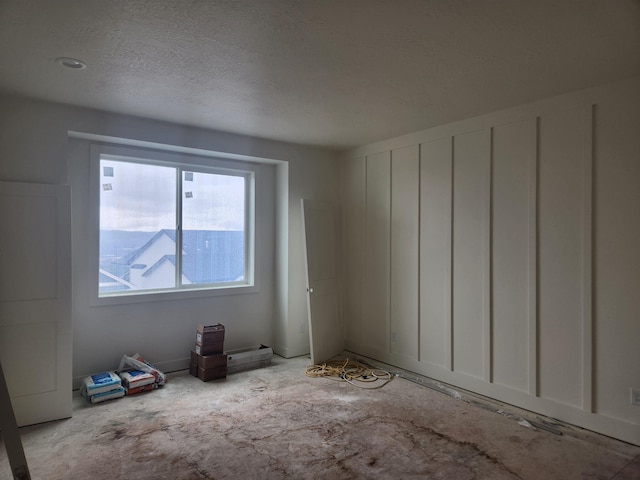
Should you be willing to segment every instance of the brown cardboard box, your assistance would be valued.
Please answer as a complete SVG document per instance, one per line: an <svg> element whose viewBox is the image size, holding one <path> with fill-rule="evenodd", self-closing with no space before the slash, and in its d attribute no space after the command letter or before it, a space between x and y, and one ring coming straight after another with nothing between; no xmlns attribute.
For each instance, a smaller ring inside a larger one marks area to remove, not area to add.
<svg viewBox="0 0 640 480"><path fill-rule="evenodd" d="M196 343L194 347L195 353L200 356L208 356L218 354L222 354L223 350L219 346L218 344L206 344Z"/></svg>
<svg viewBox="0 0 640 480"><path fill-rule="evenodd" d="M224 349L224 338L225 330L224 325L220 324L215 325L198 325L196 331L196 352L201 355L208 355L220 353L223 353Z"/></svg>
<svg viewBox="0 0 640 480"><path fill-rule="evenodd" d="M198 365L197 360L198 356L194 350L192 350L191 353L189 372L192 376L197 377L198 375Z"/></svg>
<svg viewBox="0 0 640 480"><path fill-rule="evenodd" d="M198 367L198 378L205 382L217 379L226 378L227 374L227 365L224 366L216 367L204 369L205 368Z"/></svg>
<svg viewBox="0 0 640 480"><path fill-rule="evenodd" d="M197 359L197 364L199 368L209 369L210 368L223 367L221 366L227 367L227 354L214 354L206 356L200 355L196 355Z"/></svg>

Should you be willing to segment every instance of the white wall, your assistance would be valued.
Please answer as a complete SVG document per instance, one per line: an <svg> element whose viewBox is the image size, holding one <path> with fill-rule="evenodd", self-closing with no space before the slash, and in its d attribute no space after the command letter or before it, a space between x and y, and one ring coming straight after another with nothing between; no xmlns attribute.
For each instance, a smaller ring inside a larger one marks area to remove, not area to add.
<svg viewBox="0 0 640 480"><path fill-rule="evenodd" d="M230 349L264 343L273 345L276 352L289 356L307 354L309 350L302 244L300 201L302 197L335 201L337 197L337 158L332 152L324 150L71 107L10 96L0 95L0 180L72 185L74 378L78 379L89 373L116 367L122 354L139 352L165 370L187 367L189 353L195 338L195 327L198 323L221 322L226 326L225 348ZM270 165L264 168L265 180L278 188L268 188L257 203L263 210L263 237L260 243L260 289L258 293L112 306L90 306L88 288L94 282L87 276L89 259L86 237L89 215L89 141L68 138L68 131L73 131L215 151L270 160Z"/></svg>
<svg viewBox="0 0 640 480"><path fill-rule="evenodd" d="M353 149L346 154L342 177L346 342L348 350L640 445L640 407L630 405L630 387L640 389L640 213L640 79L635 79L574 93Z"/></svg>
<svg viewBox="0 0 640 480"><path fill-rule="evenodd" d="M288 260L288 310L285 343L286 347L282 351L284 356L290 357L302 355L309 353L309 333L306 286L306 275L304 266L303 228L301 198L316 201L327 201L333 203L337 206L339 202L339 158L335 154L335 163L320 162L309 158L300 158L296 165L289 161L289 190L288 207L289 211Z"/></svg>

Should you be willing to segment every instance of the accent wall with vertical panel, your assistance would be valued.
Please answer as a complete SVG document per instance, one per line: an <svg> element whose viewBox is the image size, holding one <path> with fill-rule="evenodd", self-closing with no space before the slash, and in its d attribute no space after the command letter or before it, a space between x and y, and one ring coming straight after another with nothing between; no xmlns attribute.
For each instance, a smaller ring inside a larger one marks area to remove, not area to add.
<svg viewBox="0 0 640 480"><path fill-rule="evenodd" d="M342 202L345 345L348 351L640 445L640 406L631 405L630 389L640 389L640 147L640 81L636 78L438 127L353 149L344 157L342 176Z"/></svg>

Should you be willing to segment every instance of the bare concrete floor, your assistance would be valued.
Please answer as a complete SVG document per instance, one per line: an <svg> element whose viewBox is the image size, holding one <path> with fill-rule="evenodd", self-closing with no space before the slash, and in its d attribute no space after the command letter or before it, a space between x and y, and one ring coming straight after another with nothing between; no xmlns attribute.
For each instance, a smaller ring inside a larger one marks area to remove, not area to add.
<svg viewBox="0 0 640 480"><path fill-rule="evenodd" d="M74 397L74 416L70 419L20 429L32 479L217 479L449 479L604 479L627 480L640 479L640 448L570 426L559 426L562 435L522 427L515 420L397 377L383 388L369 391L324 378L314 379L304 376L308 358L284 359L275 356L272 367L229 375L228 379L205 383L183 372L170 374L167 386L153 392L93 405ZM11 478L4 445L0 445L0 479Z"/></svg>

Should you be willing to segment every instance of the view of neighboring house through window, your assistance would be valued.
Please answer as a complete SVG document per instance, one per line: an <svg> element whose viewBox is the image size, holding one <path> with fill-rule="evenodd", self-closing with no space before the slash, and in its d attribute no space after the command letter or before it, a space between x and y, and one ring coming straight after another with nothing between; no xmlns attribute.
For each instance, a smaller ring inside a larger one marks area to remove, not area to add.
<svg viewBox="0 0 640 480"><path fill-rule="evenodd" d="M155 164L144 160L124 158L102 154L100 158L99 235L99 296L138 294L144 291L161 291L246 285L250 283L248 264L248 220L251 214L248 199L253 184L250 171L235 171L197 166Z"/></svg>

